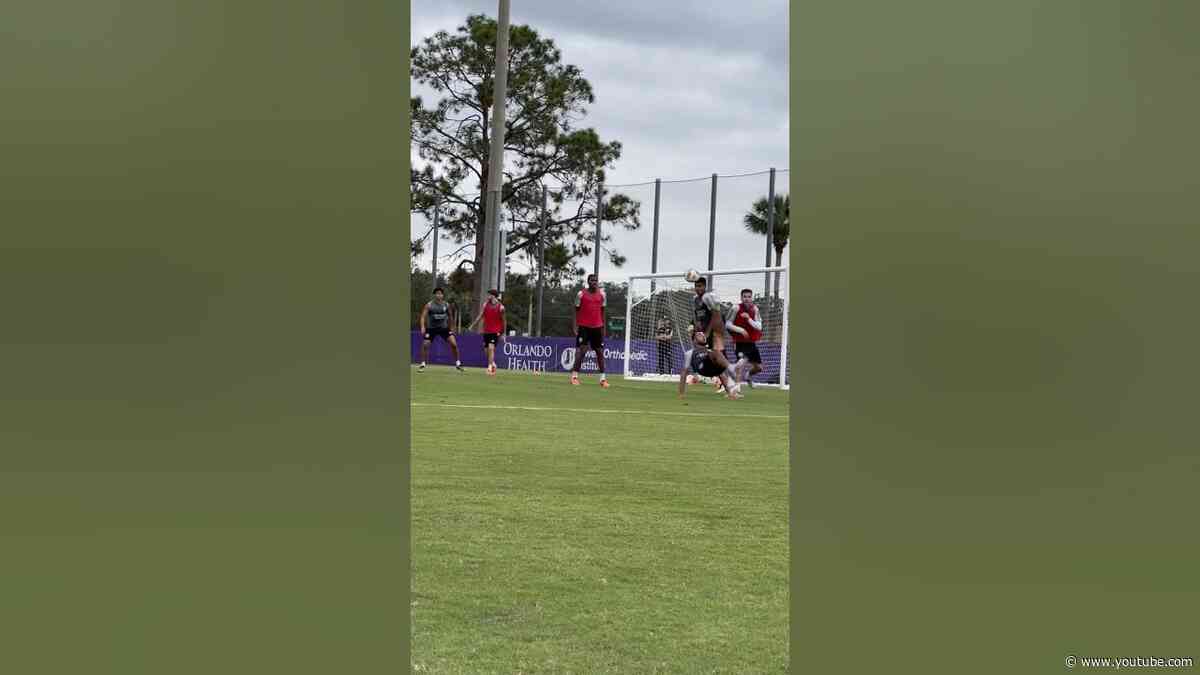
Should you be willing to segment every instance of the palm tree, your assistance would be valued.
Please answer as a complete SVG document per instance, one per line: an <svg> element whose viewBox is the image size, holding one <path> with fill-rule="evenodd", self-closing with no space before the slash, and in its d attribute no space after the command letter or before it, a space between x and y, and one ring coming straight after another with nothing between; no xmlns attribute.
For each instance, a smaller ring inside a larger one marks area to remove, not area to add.
<svg viewBox="0 0 1200 675"><path fill-rule="evenodd" d="M789 195L774 195L774 228L772 238L772 242L775 252L775 266L780 266L784 249L787 245L790 232L790 220L789 215L790 199ZM753 204L751 211L745 214L743 221L747 230L766 237L768 230L768 210L769 202L767 197L762 197ZM773 298L779 298L779 273L775 275Z"/></svg>

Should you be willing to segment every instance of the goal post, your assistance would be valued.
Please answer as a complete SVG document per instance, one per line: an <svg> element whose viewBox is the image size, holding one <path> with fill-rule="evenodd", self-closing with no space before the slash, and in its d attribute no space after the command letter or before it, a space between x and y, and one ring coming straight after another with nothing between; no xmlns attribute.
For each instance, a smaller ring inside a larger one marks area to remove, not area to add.
<svg viewBox="0 0 1200 675"><path fill-rule="evenodd" d="M631 380L676 382L684 353L690 348L691 340L688 328L692 320L694 284L685 279L685 270L675 272L631 275L628 281L628 300L626 304L624 377ZM763 370L752 378L755 386L789 388L788 317L788 266L726 270L700 270L699 274L709 280L709 290L720 302L723 319L731 319L743 289L751 289L762 323L762 335L757 344L763 363ZM731 361L735 360L732 336L726 336L725 354Z"/></svg>

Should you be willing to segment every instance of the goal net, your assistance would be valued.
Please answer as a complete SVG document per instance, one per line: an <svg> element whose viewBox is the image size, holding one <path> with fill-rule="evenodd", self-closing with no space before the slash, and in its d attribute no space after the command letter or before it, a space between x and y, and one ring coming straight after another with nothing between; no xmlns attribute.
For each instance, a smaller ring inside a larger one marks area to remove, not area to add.
<svg viewBox="0 0 1200 675"><path fill-rule="evenodd" d="M684 353L692 346L689 329L693 314L694 284L685 280L685 270L671 273L633 275L629 278L625 341L625 377L637 380L677 381ZM733 318L743 289L750 289L762 323L762 334L757 344L763 367L762 371L751 378L755 385L788 387L790 380L788 369L790 361L787 348L788 326L787 300L788 286L788 269L784 266L752 269L704 271L700 273L708 280L708 288L719 300L725 321ZM726 335L725 355L732 362L736 361L732 335Z"/></svg>

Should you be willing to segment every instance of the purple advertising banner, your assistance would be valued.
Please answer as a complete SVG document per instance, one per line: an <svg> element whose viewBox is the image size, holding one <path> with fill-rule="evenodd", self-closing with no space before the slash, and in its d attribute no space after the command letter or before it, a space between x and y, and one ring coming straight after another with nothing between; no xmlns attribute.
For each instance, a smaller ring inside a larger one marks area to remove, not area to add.
<svg viewBox="0 0 1200 675"><path fill-rule="evenodd" d="M567 373L571 370L576 354L576 340L570 337L502 337L496 351L496 365L500 369ZM674 343L669 350L659 351L657 343L652 340L633 340L629 348L632 354L631 374L678 374L684 351L680 345ZM456 336L462 363L465 367L486 367L487 361L481 334L469 333ZM760 342L758 346L765 370L753 378L757 382L778 382L779 344ZM624 373L626 356L624 339L604 339L605 370L611 375ZM430 348L428 364L452 365L454 361L448 343L439 338L434 340ZM588 349L581 367L581 373L593 373L598 371L594 352ZM418 331L413 331L411 343L413 363L419 363L422 337ZM733 346L726 347L727 356L733 358Z"/></svg>

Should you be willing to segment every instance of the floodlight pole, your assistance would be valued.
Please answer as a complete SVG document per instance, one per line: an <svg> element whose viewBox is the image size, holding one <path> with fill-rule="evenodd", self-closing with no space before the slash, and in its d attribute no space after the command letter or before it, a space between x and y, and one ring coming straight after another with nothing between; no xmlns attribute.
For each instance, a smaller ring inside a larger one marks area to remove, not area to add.
<svg viewBox="0 0 1200 675"><path fill-rule="evenodd" d="M486 247L496 245L499 240L499 223L502 201L503 169L503 153L505 138L505 108L506 104L509 30L509 0L499 0L495 70L493 93L492 134L489 155L488 183L487 188L484 242ZM490 285L497 279L497 270L500 264L500 252L485 250L481 256L483 269L478 271L479 285L479 307L485 303Z"/></svg>

